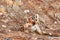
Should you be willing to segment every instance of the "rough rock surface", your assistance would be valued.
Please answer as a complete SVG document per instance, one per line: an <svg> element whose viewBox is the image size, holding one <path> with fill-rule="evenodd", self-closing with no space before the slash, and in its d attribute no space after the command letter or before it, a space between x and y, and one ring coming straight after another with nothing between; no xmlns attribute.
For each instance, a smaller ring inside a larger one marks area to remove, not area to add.
<svg viewBox="0 0 60 40"><path fill-rule="evenodd" d="M0 0L0 40L60 40L60 0ZM40 27L42 31L46 32L46 34L40 35L34 32L32 33L25 33L22 28L26 21L25 22L25 17L28 16L33 16L35 14L39 14L40 18L40 22L38 23L40 23ZM45 28L46 27L48 28ZM48 35L49 34L51 35Z"/></svg>

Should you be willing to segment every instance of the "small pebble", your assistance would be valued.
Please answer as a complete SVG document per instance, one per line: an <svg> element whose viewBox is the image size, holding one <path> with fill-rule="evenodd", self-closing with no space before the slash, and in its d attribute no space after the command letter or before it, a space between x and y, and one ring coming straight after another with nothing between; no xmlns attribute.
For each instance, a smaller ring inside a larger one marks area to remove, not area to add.
<svg viewBox="0 0 60 40"><path fill-rule="evenodd" d="M14 12L12 8L9 6L6 7L6 8L9 13Z"/></svg>
<svg viewBox="0 0 60 40"><path fill-rule="evenodd" d="M11 32L11 30L7 30L10 32Z"/></svg>
<svg viewBox="0 0 60 40"><path fill-rule="evenodd" d="M52 29L54 28L49 28Z"/></svg>
<svg viewBox="0 0 60 40"><path fill-rule="evenodd" d="M5 12L6 11L4 6L2 4L0 7L0 12Z"/></svg>
<svg viewBox="0 0 60 40"><path fill-rule="evenodd" d="M2 27L6 28L6 25L2 25Z"/></svg>
<svg viewBox="0 0 60 40"><path fill-rule="evenodd" d="M36 18L38 23L39 21L39 15L37 14L35 14L35 20Z"/></svg>
<svg viewBox="0 0 60 40"><path fill-rule="evenodd" d="M10 13L11 16L15 16L15 14L14 13Z"/></svg>
<svg viewBox="0 0 60 40"><path fill-rule="evenodd" d="M5 40L10 40L10 38L5 38Z"/></svg>
<svg viewBox="0 0 60 40"><path fill-rule="evenodd" d="M13 9L15 12L19 12L20 11L20 7L16 4L13 4Z"/></svg>
<svg viewBox="0 0 60 40"><path fill-rule="evenodd" d="M2 15L4 14L0 12L0 15Z"/></svg>
<svg viewBox="0 0 60 40"><path fill-rule="evenodd" d="M44 0L48 2L54 1L55 0Z"/></svg>
<svg viewBox="0 0 60 40"><path fill-rule="evenodd" d="M49 33L49 35L52 35L52 33Z"/></svg>
<svg viewBox="0 0 60 40"><path fill-rule="evenodd" d="M46 33L44 30L43 33Z"/></svg>
<svg viewBox="0 0 60 40"><path fill-rule="evenodd" d="M37 40L37 38L34 39Z"/></svg>
<svg viewBox="0 0 60 40"><path fill-rule="evenodd" d="M13 5L13 1L11 0L5 0L8 5L11 6Z"/></svg>
<svg viewBox="0 0 60 40"><path fill-rule="evenodd" d="M6 22L10 21L7 19L3 20L5 19L1 19L1 21L6 23Z"/></svg>
<svg viewBox="0 0 60 40"><path fill-rule="evenodd" d="M32 30L34 31L38 29L36 28L37 26L37 25L35 25L31 27L31 31Z"/></svg>
<svg viewBox="0 0 60 40"><path fill-rule="evenodd" d="M15 0L16 4L19 5L23 5L23 4L22 0Z"/></svg>
<svg viewBox="0 0 60 40"><path fill-rule="evenodd" d="M27 10L24 10L24 13L29 13L31 11Z"/></svg>
<svg viewBox="0 0 60 40"><path fill-rule="evenodd" d="M56 24L58 22L55 21L54 23Z"/></svg>

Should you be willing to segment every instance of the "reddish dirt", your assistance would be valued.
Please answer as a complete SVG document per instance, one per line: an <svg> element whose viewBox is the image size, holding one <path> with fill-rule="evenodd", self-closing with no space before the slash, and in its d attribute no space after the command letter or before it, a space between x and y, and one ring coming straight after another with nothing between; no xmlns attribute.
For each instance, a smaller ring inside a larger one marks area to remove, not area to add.
<svg viewBox="0 0 60 40"><path fill-rule="evenodd" d="M0 40L7 40L8 37L8 40L10 39L11 40L60 40L60 30L59 32L60 28L60 0L19 0L21 1L17 0L0 0ZM25 19L28 15L28 17L33 16L35 16L33 15L38 14L40 17L40 22L39 20L40 25L38 26L42 29L41 30L46 32L46 34L43 33L42 35L37 34L36 32L32 32L28 33L24 32L24 31L23 27L26 22ZM53 35L49 35L49 33L51 34Z"/></svg>

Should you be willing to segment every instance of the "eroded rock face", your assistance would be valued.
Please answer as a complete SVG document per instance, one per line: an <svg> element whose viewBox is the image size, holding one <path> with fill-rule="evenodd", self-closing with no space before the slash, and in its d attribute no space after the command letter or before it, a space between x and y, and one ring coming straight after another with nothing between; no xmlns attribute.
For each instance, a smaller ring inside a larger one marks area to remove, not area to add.
<svg viewBox="0 0 60 40"><path fill-rule="evenodd" d="M60 40L60 37L57 37L55 38L55 37L50 37L50 35L53 35L53 36L60 36L60 31L59 30L60 30L60 0L0 0L0 35L2 35L2 36L0 36L1 38L0 38L1 40L5 40L3 38L5 38L7 36L7 37L9 36L13 38L9 38L13 40ZM24 32L23 26L25 24L25 19L27 17L27 18L31 16L34 16L35 14L38 14L39 15L39 18L38 19L39 19L39 26L44 33L48 34L48 35L44 35L44 34L40 35L37 36L37 34L34 32L30 35L31 32L27 34ZM23 34L20 32L22 30ZM22 35L20 35L18 36L18 34L22 34ZM15 35L19 37L15 37ZM2 38L2 36L5 36ZM22 37L22 36L25 36L25 37ZM10 33L12 34L10 35ZM34 33L36 34L34 35ZM28 36L30 37L28 38ZM41 39L40 37L42 37ZM17 33L17 32L19 32ZM14 35L14 34L16 34ZM35 38L35 37L37 37ZM26 34L26 35L25 35ZM49 35L50 34L50 35ZM27 35L27 36L26 36ZM49 35L49 36L48 35ZM14 36L14 37L13 37ZM44 37L45 37L45 38ZM7 40L7 39L6 40Z"/></svg>

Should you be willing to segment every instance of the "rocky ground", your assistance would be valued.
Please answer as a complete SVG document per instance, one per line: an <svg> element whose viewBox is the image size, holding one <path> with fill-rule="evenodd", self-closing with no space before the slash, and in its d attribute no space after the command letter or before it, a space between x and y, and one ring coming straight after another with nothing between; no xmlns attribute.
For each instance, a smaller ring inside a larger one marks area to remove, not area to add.
<svg viewBox="0 0 60 40"><path fill-rule="evenodd" d="M60 0L0 0L0 40L60 40ZM25 18L28 16L28 17L31 16L36 15L34 14L38 14L40 17L40 23L39 21L40 25L39 25L42 31L46 32L46 34L44 34L40 35L34 32L30 33L32 32L28 33L24 32L23 27L22 29L23 26L26 22Z"/></svg>

